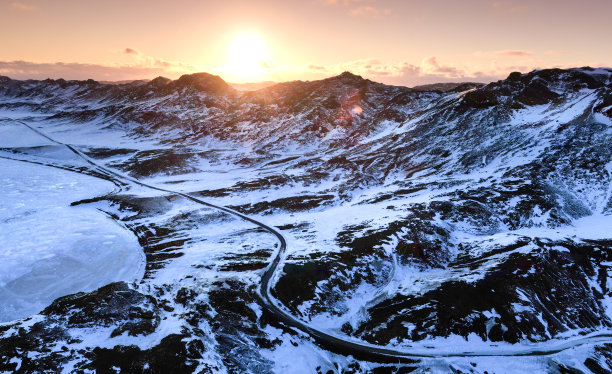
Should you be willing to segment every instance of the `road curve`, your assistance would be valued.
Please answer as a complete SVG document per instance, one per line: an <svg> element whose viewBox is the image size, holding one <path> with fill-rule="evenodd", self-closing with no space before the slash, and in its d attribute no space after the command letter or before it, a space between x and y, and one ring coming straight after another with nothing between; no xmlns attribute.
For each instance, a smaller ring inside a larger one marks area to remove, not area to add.
<svg viewBox="0 0 612 374"><path fill-rule="evenodd" d="M64 146L104 174L111 175L119 181L126 181L140 186L167 193L180 196L199 204L216 209L241 218L258 226L276 237L280 244L270 263L262 274L258 295L263 306L279 320L291 327L298 329L310 336L318 345L337 353L372 361L385 362L412 361L419 358L436 357L467 357L490 356L541 356L554 354L575 347L586 344L608 343L612 342L612 330L605 330L562 340L551 340L544 342L532 344L511 345L506 343L490 344L487 348L469 349L447 347L441 348L430 348L422 346L409 346L399 349L375 345L316 329L300 319L292 315L280 302L271 295L274 276L280 265L287 248L287 243L284 237L278 230L244 214L229 208L210 203L188 194L159 187L145 183L108 168L97 163L72 145L55 140L36 128L22 121L10 118L5 118L22 125L34 132L54 143Z"/></svg>

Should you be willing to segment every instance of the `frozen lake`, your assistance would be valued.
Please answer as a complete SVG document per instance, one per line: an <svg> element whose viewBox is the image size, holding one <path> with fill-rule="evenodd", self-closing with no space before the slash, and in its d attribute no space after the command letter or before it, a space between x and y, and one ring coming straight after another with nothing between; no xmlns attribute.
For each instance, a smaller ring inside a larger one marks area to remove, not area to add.
<svg viewBox="0 0 612 374"><path fill-rule="evenodd" d="M136 237L132 233L92 206L69 206L72 202L110 192L115 187L112 183L92 177L54 168L4 159L0 159L0 242L2 246L0 253L0 321L7 321L25 317L36 313L43 309L56 298L81 291L92 291L106 284L117 281L132 281L140 279L144 272L144 255Z"/></svg>

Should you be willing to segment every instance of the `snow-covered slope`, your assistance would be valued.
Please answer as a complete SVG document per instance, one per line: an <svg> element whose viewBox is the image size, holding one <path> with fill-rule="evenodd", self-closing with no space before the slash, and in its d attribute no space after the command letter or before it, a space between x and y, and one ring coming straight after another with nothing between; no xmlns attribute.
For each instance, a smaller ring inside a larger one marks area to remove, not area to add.
<svg viewBox="0 0 612 374"><path fill-rule="evenodd" d="M472 372L605 372L611 370L612 299L608 281L612 252L612 70L584 68L513 73L506 79L481 87L470 85L443 92L387 86L347 73L321 81L281 83L255 91L235 91L218 77L203 74L110 86L91 81L16 81L0 77L1 156L57 167L43 173L67 173L61 167L113 181L122 188L113 195L92 189L87 199L77 191L64 194L82 209L101 209L136 234L148 260L143 281L113 284L93 292L60 298L36 316L0 326L4 370L97 370L200 372L392 372L409 369ZM401 363L360 356L337 345L314 345L305 332L298 333L260 303L257 294L260 277L279 245L273 236L248 222L177 195L133 184L131 177L166 190L184 192L220 206L228 206L278 228L287 241L287 251L273 279L272 293L289 313L315 329L360 344L453 357L419 358ZM78 150L98 164L121 174L111 176L61 145L31 145L28 139L36 135L27 125ZM512 352L541 352L516 362ZM6 192L1 201L6 207L14 202ZM461 357L466 351L482 357ZM3 230L14 224L2 221Z"/></svg>

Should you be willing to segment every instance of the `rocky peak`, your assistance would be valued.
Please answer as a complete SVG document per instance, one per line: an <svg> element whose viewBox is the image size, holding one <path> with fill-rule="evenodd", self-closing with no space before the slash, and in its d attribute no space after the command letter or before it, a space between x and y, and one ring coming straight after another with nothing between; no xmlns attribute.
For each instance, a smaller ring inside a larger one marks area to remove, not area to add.
<svg viewBox="0 0 612 374"><path fill-rule="evenodd" d="M339 75L322 80L322 82L331 83L336 83L344 85L349 85L353 86L366 84L365 83L369 81L360 76L347 71L345 71Z"/></svg>
<svg viewBox="0 0 612 374"><path fill-rule="evenodd" d="M511 73L505 81L510 82L528 84L536 80L540 80L546 84L550 83L557 84L570 84L570 88L577 89L581 87L585 88L594 89L599 88L609 83L612 75L612 70L600 68L582 67L583 68L561 69L547 69L537 70L524 74L517 72Z"/></svg>
<svg viewBox="0 0 612 374"><path fill-rule="evenodd" d="M481 88L467 93L463 98L462 105L473 108L482 108L506 103L510 108L520 108L524 105L543 105L551 102L561 96L555 92L563 91L567 95L585 89L599 89L609 84L612 76L612 70L608 69L584 67L571 69L549 69L537 70L524 74L517 72L511 72L506 79L491 83Z"/></svg>
<svg viewBox="0 0 612 374"><path fill-rule="evenodd" d="M149 85L155 88L160 88L164 87L170 83L171 81L170 79L165 77L160 76L155 78L149 82Z"/></svg>
<svg viewBox="0 0 612 374"><path fill-rule="evenodd" d="M336 77L339 79L350 80L363 80L364 78L358 75L352 73L348 71L345 71Z"/></svg>
<svg viewBox="0 0 612 374"><path fill-rule="evenodd" d="M227 93L235 91L219 76L202 72L187 75L183 75L177 80L169 84L175 88L185 88L190 87L202 92L221 93Z"/></svg>

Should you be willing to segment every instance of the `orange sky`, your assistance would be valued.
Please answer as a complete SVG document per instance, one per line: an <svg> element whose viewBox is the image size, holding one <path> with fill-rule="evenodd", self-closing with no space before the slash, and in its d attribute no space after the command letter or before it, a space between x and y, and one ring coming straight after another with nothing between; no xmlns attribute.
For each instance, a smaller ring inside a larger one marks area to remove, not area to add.
<svg viewBox="0 0 612 374"><path fill-rule="evenodd" d="M489 1L455 0L334 0L236 1L46 0L0 0L0 74L16 78L52 78L112 80L151 78L160 75L175 78L184 73L208 71L233 82L271 80L318 79L348 70L377 81L408 86L436 82L473 80L488 81L498 79L515 70L526 72L535 68L582 66L612 66L612 49L608 38L612 35L612 0ZM246 52L235 54L244 45Z"/></svg>

